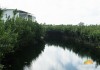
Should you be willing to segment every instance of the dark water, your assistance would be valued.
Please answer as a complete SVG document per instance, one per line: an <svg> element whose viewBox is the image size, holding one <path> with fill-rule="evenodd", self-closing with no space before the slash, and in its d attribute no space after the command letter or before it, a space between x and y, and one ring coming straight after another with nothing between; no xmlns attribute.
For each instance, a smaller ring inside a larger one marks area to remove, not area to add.
<svg viewBox="0 0 100 70"><path fill-rule="evenodd" d="M12 52L6 55L4 59L3 58L2 63L4 66L3 70L23 70L23 67L26 65L30 65L30 63L31 61L36 59L39 55L40 53L41 55L41 53L44 49L44 44L38 43L40 44L35 44L35 45L21 48L15 52L14 53Z"/></svg>
<svg viewBox="0 0 100 70"><path fill-rule="evenodd" d="M81 43L75 43L71 41L72 43L62 41L56 42L58 41L54 42L56 41L49 41L51 42L47 42L47 44L38 44L31 47L25 47L19 50L14 53L11 53L7 55L6 56L3 60L2 63L4 65L4 69L2 70L100 70L100 49L98 48L92 48L95 47L87 44ZM93 64L85 64L83 63L87 60L92 60L93 62Z"/></svg>
<svg viewBox="0 0 100 70"><path fill-rule="evenodd" d="M51 45L50 46L46 44L45 47L44 51L42 51L42 52L34 61L34 58L29 66L25 65L23 69L26 70L100 70L100 66L98 66L100 65L96 66L96 62L94 60L93 64L84 64L84 60L85 61L88 59L93 60L91 58L87 57L83 57L83 58L79 56L72 51L67 50L69 49L64 48L66 49L61 48L63 47Z"/></svg>

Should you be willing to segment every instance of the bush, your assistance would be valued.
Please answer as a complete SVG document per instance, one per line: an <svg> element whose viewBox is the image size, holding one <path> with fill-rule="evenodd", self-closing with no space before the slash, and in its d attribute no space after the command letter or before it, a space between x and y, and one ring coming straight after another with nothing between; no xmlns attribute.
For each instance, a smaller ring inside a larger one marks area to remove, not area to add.
<svg viewBox="0 0 100 70"><path fill-rule="evenodd" d="M34 46L32 45L38 43L39 40L41 40L42 30L40 25L36 22L32 22L31 20L27 20L20 18L12 19L14 18L11 19L7 18L9 19L5 22L4 23L1 19L0 22L0 62L1 60L4 56L6 53L13 52L17 50L19 50L19 48L24 47Z"/></svg>

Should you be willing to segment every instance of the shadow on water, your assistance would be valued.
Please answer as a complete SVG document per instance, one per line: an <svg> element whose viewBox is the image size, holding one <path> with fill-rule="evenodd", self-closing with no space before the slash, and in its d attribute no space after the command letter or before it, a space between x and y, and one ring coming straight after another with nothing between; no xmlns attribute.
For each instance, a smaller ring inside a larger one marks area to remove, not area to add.
<svg viewBox="0 0 100 70"><path fill-rule="evenodd" d="M25 48L20 48L20 50L15 51L17 52L12 52L6 55L4 59L3 58L2 63L4 66L3 70L23 70L23 68L25 65L29 65L31 61L36 59L43 50L44 49L44 45L46 44L42 43L37 43L39 44L34 44L33 46L23 47Z"/></svg>
<svg viewBox="0 0 100 70"><path fill-rule="evenodd" d="M45 40L48 45L52 45L59 46L65 49L66 48L71 51L72 51L78 55L78 56L83 57L87 57L88 58L89 57L94 61L96 62L97 66L100 65L100 47L95 47L98 45L95 44L83 41L77 39L72 37L66 37L68 36L64 37L63 38L63 33L62 33L58 31L49 31L46 33Z"/></svg>

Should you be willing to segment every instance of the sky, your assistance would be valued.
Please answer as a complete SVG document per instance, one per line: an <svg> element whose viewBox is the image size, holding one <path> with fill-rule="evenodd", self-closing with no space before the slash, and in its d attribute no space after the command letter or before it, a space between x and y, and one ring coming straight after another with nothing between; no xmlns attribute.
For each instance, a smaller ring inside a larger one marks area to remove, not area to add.
<svg viewBox="0 0 100 70"><path fill-rule="evenodd" d="M36 18L36 19L39 23L54 24L54 25L63 24L67 25L68 24L73 24L75 25L79 23L79 22L83 22L87 25L92 24L100 24L100 0L0 0L0 6L3 8L16 9L16 8L20 10L26 11L33 14Z"/></svg>

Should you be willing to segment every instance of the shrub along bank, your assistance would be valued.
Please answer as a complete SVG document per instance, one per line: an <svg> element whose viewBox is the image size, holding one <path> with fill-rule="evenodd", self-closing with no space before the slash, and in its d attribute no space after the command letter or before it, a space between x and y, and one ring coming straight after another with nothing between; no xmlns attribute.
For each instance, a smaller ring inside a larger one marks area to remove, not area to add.
<svg viewBox="0 0 100 70"><path fill-rule="evenodd" d="M43 25L44 28L45 38L51 38L49 37L60 40L62 38L64 39L62 40L71 39L72 39L76 41L81 41L93 44L94 43L98 46L99 46L100 40L100 25L91 25L87 26L83 25Z"/></svg>
<svg viewBox="0 0 100 70"><path fill-rule="evenodd" d="M5 55L6 54L12 52L12 53L16 51L16 50L20 50L19 48L34 46L32 45L36 44L41 41L41 37L43 33L42 34L42 29L40 25L36 22L32 22L31 20L27 20L20 18L15 18L17 19L11 18L13 19L7 18L9 19L5 22L2 20L0 20L0 63L2 59ZM0 68L2 68L1 66L3 65L0 65Z"/></svg>

